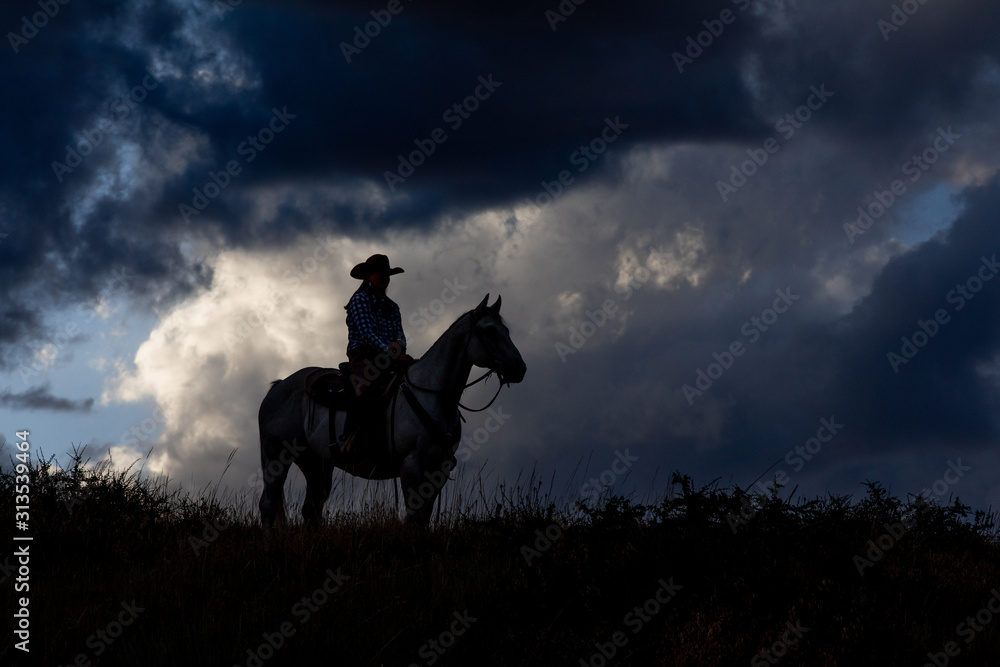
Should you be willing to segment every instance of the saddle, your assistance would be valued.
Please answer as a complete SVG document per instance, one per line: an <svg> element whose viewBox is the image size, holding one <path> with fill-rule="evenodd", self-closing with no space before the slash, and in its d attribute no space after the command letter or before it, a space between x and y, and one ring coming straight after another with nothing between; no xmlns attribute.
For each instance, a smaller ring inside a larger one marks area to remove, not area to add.
<svg viewBox="0 0 1000 667"><path fill-rule="evenodd" d="M336 368L319 368L307 375L305 381L305 394L316 403L332 410L345 410L349 407L353 394L347 362L343 362Z"/></svg>
<svg viewBox="0 0 1000 667"><path fill-rule="evenodd" d="M316 404L326 407L330 410L329 425L329 438L331 443L337 442L334 411L346 411L351 409L355 400L348 362L341 362L338 368L319 368L309 373L305 379L304 390L311 402L308 419L312 420L312 405ZM397 370L380 379L368 393L368 410L376 413L379 405L385 406L394 390L402 380L403 373ZM368 424L362 423L359 435L364 434L364 440L386 440L380 429L370 429ZM369 442L370 446L376 449L389 451L389 442Z"/></svg>

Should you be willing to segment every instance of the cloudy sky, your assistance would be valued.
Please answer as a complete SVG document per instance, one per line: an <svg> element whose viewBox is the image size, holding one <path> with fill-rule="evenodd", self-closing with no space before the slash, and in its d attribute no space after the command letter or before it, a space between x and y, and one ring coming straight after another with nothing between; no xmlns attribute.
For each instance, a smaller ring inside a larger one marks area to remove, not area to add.
<svg viewBox="0 0 1000 667"><path fill-rule="evenodd" d="M504 480L533 469L567 479L581 460L597 475L626 450L638 460L615 488L657 493L672 470L746 487L771 466L802 494L858 493L865 479L881 480L899 495L928 488L979 506L1000 505L1000 394L999 159L1000 6L970 0L801 2L794 0L718 0L707 2L273 2L210 0L59 2L3 3L4 159L0 161L0 434L30 429L35 448L63 459L74 445L124 466L142 457L145 469L197 488L219 479L231 450L238 449L224 484L251 487L257 463L256 412L269 382L308 365L334 365L346 356L345 304L357 285L348 269L376 251L407 270L390 285L416 357L461 313L497 293L529 370L524 382L500 393L504 424L462 465ZM467 433L483 426L485 415L472 414ZM481 405L489 395L473 391L468 402Z"/></svg>

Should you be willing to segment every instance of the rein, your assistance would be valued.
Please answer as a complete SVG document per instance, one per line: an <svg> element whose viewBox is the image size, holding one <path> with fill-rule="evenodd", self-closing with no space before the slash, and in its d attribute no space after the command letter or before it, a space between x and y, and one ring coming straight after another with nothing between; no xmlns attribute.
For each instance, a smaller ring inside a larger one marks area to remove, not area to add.
<svg viewBox="0 0 1000 667"><path fill-rule="evenodd" d="M396 432L396 406L398 397L401 392L406 401L411 407L423 425L436 439L449 443L455 439L453 434L444 431L435 423L433 418L420 403L411 388L430 393L439 394L451 393L447 390L422 387L414 383L409 376L409 366L403 371L403 379L397 390L393 392L390 409L389 428L389 441L390 457L396 458L395 440ZM464 385L459 393L459 399L464 390L482 381L487 380L495 371L500 381L496 394L484 407L477 409L471 409L458 401L458 407L470 412L481 412L489 408L495 401L504 385L502 373L491 369L476 379ZM466 353L475 329L475 321L470 310L469 316L470 320L469 331L465 345ZM394 492L396 492L396 504L398 512L398 492L394 483ZM458 411L459 418L464 422L466 417Z"/></svg>
<svg viewBox="0 0 1000 667"><path fill-rule="evenodd" d="M477 409L473 409L466 406L460 402L458 403L459 407L469 412L481 412L489 408L495 402L498 397L500 392L504 385L502 378L498 372L498 379L501 379L497 391L494 396L484 407ZM494 371L490 370L474 382L466 385L466 388L479 381L487 379ZM460 416L464 420L460 412Z"/></svg>
<svg viewBox="0 0 1000 667"><path fill-rule="evenodd" d="M502 378L498 372L501 382L493 398L484 407L477 409L473 409L458 402L459 407L469 412L481 412L489 408L495 401L504 385ZM417 385L408 377L408 368L404 373L404 379L408 385L416 389L430 393L440 394L447 393L447 390L429 388ZM487 380L495 371L489 370L475 380L464 385L463 390L468 388L484 380ZM464 417L460 416L464 422Z"/></svg>
<svg viewBox="0 0 1000 667"><path fill-rule="evenodd" d="M494 396L484 407L477 409L473 409L464 405L459 401L457 406L469 412L481 412L487 410L497 399L501 390L504 386L503 377L498 371L489 370L475 380L464 385L462 391L482 381L487 380L496 371L500 383ZM441 394L448 393L448 390L442 389L435 389L416 385L409 377L409 366L404 372L404 379L406 383L416 389L430 393ZM469 314L470 322L469 331L465 345L466 351L475 331L475 321L472 320L472 314L471 310ZM460 412L459 417L464 421L466 420Z"/></svg>

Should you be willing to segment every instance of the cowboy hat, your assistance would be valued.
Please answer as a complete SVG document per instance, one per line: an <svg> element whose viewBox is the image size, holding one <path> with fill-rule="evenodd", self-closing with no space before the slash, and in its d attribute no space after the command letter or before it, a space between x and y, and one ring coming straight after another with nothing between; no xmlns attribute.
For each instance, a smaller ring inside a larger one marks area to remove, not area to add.
<svg viewBox="0 0 1000 667"><path fill-rule="evenodd" d="M350 273L351 277L358 279L365 279L370 273L380 273L384 275L389 276L404 272L402 268L397 267L391 268L387 256L383 254L374 254L368 258L365 262L360 263L353 267Z"/></svg>

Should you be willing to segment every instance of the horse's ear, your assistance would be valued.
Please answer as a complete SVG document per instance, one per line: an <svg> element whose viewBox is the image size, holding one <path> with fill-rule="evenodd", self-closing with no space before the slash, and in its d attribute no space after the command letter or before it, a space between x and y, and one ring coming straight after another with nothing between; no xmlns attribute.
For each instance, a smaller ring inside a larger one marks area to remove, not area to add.
<svg viewBox="0 0 1000 667"><path fill-rule="evenodd" d="M482 301L476 308L474 311L478 313L487 307L489 295L488 292Z"/></svg>
<svg viewBox="0 0 1000 667"><path fill-rule="evenodd" d="M489 308L495 313L493 314L498 314L500 310L501 304L501 297L502 296L498 295L497 299L493 305Z"/></svg>

